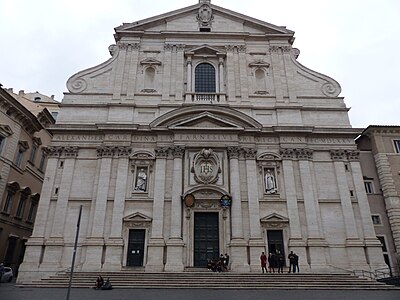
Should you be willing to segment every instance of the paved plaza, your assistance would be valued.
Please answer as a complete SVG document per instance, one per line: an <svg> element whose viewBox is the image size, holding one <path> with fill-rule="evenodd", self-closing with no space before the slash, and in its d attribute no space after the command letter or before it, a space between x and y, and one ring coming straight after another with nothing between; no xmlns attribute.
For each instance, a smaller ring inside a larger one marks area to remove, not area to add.
<svg viewBox="0 0 400 300"><path fill-rule="evenodd" d="M386 291L381 291L345 290L342 291L336 290L237 290L188 289L116 289L109 291L94 290L87 288L75 288L71 290L70 300L109 300L113 299L124 300L147 300L151 299L168 300L178 300L182 299L197 300L219 300L223 299L236 300L243 300L247 299L256 300L294 300L298 299L327 300L378 300L400 300L400 290ZM56 288L52 289L48 288L21 288L17 287L12 283L0 284L0 300L62 300L67 298L67 289Z"/></svg>

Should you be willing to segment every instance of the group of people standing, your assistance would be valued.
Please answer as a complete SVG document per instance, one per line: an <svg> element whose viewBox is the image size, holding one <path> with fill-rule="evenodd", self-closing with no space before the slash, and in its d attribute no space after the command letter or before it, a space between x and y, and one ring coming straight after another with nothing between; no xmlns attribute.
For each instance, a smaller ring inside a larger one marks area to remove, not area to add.
<svg viewBox="0 0 400 300"><path fill-rule="evenodd" d="M280 251L277 251L277 253L269 253L267 258L265 252L262 252L260 258L262 273L266 273L269 271L269 273L275 273L275 269L278 268L277 272L279 273L283 273L283 268L285 264L285 259L283 255ZM288 258L290 263L289 268L289 273L293 272L294 273L299 272L299 259L298 255L296 255L292 250L288 256ZM268 269L269 269L267 272L267 262L268 264Z"/></svg>
<svg viewBox="0 0 400 300"><path fill-rule="evenodd" d="M229 263L229 256L226 252L225 255L221 254L219 258L217 260L209 259L207 261L207 269L214 272L219 272L228 271Z"/></svg>

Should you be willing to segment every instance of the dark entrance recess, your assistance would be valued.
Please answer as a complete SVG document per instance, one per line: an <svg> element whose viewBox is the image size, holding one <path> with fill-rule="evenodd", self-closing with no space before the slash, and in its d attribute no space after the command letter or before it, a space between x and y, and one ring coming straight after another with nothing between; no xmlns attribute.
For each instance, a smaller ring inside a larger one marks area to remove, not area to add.
<svg viewBox="0 0 400 300"><path fill-rule="evenodd" d="M283 239L283 234L282 230L267 230L268 250L269 253L273 253L277 254L278 252L282 254L285 258L284 246ZM286 257L285 260L286 262Z"/></svg>
<svg viewBox="0 0 400 300"><path fill-rule="evenodd" d="M127 257L127 266L143 266L144 251L145 237L145 229L130 229L129 232L128 250Z"/></svg>
<svg viewBox="0 0 400 300"><path fill-rule="evenodd" d="M219 220L217 212L198 212L194 214L194 267L206 267L207 263L207 259L217 259L219 256Z"/></svg>

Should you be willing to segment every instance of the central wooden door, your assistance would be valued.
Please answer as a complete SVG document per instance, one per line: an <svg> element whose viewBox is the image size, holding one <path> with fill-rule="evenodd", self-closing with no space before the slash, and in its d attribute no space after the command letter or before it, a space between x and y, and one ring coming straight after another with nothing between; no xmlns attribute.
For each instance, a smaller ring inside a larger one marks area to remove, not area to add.
<svg viewBox="0 0 400 300"><path fill-rule="evenodd" d="M194 215L194 267L206 267L207 263L207 259L218 259L219 255L219 216L218 212L195 212Z"/></svg>
<svg viewBox="0 0 400 300"><path fill-rule="evenodd" d="M145 229L130 229L129 232L128 250L127 257L127 266L143 266L144 251L145 237Z"/></svg>

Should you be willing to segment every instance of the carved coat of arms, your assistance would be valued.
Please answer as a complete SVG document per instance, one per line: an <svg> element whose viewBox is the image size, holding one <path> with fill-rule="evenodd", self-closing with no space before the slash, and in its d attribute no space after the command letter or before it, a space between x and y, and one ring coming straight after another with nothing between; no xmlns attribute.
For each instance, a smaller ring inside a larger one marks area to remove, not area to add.
<svg viewBox="0 0 400 300"><path fill-rule="evenodd" d="M203 27L207 27L211 26L211 23L213 19L212 9L211 8L208 4L203 4L199 9L198 16L197 14L197 19L199 23L199 25Z"/></svg>
<svg viewBox="0 0 400 300"><path fill-rule="evenodd" d="M194 173L194 178L198 183L209 184L215 183L218 179L218 174L221 172L219 158L213 151L212 149L203 149L195 155L193 162L193 166L191 171Z"/></svg>

